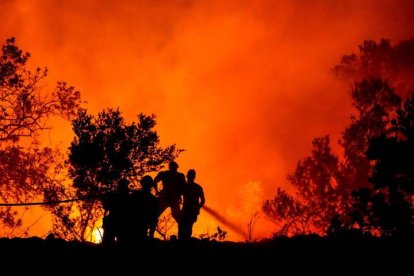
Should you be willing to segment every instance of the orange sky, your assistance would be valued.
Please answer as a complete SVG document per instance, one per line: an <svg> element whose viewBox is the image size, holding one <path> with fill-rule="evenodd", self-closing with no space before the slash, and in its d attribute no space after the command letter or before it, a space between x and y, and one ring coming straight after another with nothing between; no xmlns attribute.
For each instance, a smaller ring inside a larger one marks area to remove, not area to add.
<svg viewBox="0 0 414 276"><path fill-rule="evenodd" d="M178 160L182 172L194 167L198 173L198 181L204 187L208 204L245 229L249 216L262 199L271 198L278 186L287 187L286 174L294 169L297 160L308 153L313 137L331 133L335 142L348 120L351 109L347 90L329 73L329 69L339 62L341 55L357 51L357 46L365 39L390 38L393 42L414 36L412 1L387 0L333 1L255 1L164 1L160 0L142 1L71 0L27 1L0 0L0 41L15 35L18 46L32 53L31 65L46 65L50 71L48 82L51 86L55 80L64 80L80 89L90 111L95 113L107 107L119 107L131 121L138 112L153 113L158 116L158 129L163 145L174 143L186 150ZM56 124L50 138L51 144L67 146L73 137L68 123ZM262 217L259 221L255 237L269 236L272 230ZM208 225L208 231L213 231L217 223L208 219L205 213L200 219L200 225ZM231 232L227 239L234 240L241 239Z"/></svg>

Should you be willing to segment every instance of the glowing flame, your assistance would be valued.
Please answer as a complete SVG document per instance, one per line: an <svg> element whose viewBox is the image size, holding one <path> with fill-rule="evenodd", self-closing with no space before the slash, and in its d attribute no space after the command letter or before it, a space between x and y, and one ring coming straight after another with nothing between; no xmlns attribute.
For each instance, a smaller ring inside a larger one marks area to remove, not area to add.
<svg viewBox="0 0 414 276"><path fill-rule="evenodd" d="M103 228L94 228L91 234L91 239L90 241L97 244L101 243L103 234Z"/></svg>

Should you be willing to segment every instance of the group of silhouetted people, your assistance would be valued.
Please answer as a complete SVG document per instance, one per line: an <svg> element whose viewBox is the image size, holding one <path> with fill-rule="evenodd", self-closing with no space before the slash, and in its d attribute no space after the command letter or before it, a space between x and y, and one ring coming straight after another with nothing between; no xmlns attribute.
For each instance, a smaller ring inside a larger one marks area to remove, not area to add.
<svg viewBox="0 0 414 276"><path fill-rule="evenodd" d="M190 169L187 174L187 180L183 173L178 172L178 165L175 161L170 161L168 170L159 172L154 179L150 175L143 176L140 182L141 189L130 192L128 187L129 181L125 179L119 180L117 190L106 194L102 201L104 210L103 227L104 231L102 243L106 245L117 243L121 244L125 244L129 242L138 242L153 238L158 222L158 218L167 208L171 208L171 214L178 225L178 240L187 240L191 238L193 225L196 221L201 208L205 202L204 192L201 186L194 182L196 177L196 173L194 169ZM158 184L161 180L162 185L162 189L158 190ZM151 193L154 187L155 193Z"/></svg>

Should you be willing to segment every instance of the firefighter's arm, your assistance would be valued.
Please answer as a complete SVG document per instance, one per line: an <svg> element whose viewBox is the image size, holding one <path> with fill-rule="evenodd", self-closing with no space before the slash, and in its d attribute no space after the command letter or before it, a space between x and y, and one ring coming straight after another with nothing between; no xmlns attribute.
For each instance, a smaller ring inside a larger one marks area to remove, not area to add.
<svg viewBox="0 0 414 276"><path fill-rule="evenodd" d="M158 181L159 183L162 179L162 172L159 172L154 179L154 187L156 195L160 194L159 193L158 186Z"/></svg>

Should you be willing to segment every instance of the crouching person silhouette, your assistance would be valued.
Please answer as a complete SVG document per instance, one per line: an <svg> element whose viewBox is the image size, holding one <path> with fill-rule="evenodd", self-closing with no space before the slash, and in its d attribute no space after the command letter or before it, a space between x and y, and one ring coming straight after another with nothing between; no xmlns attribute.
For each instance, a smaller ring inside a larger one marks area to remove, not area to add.
<svg viewBox="0 0 414 276"><path fill-rule="evenodd" d="M187 174L187 183L184 187L183 192L183 207L181 211L181 216L179 225L178 238L181 240L187 240L191 238L193 225L197 220L201 208L205 203L205 199L203 189L200 185L194 182L196 176L196 172L194 169L190 169Z"/></svg>
<svg viewBox="0 0 414 276"><path fill-rule="evenodd" d="M141 190L133 192L130 197L130 207L131 219L129 232L131 241L142 241L154 237L154 233L158 222L159 207L159 203L158 198L154 196L151 192L152 187L154 187L154 182L151 176L147 175L142 178L140 182L141 186Z"/></svg>

